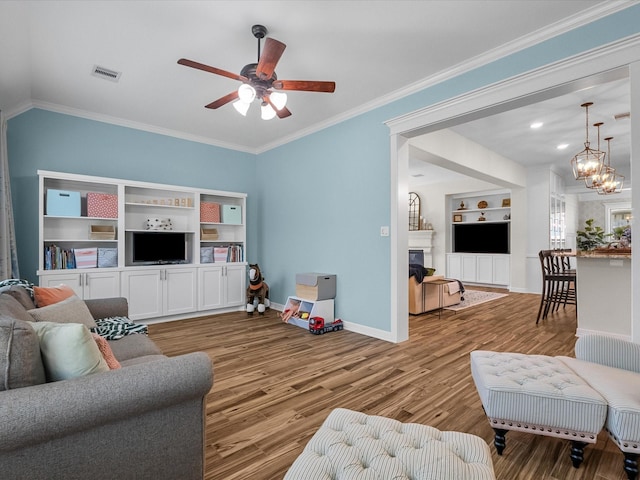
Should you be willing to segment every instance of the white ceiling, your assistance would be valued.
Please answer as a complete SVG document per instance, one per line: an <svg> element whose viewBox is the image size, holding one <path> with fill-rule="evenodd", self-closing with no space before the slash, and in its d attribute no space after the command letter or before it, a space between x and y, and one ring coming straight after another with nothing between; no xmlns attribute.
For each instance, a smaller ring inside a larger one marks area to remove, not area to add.
<svg viewBox="0 0 640 480"><path fill-rule="evenodd" d="M565 95L456 126L451 128L455 132L505 157L525 166L553 165L555 170L565 179L566 186L575 185L570 162L573 156L585 148L586 132L586 110L580 106L588 101L593 103L588 112L589 124L589 139L591 148L598 148L598 129L592 125L601 122L600 133L600 149L607 152L608 148L605 138L612 137L608 160L617 171L625 176L625 180L629 185L631 176L630 161L630 118L626 116L616 119L621 114L630 114L630 90L628 77L604 83L596 83L595 78L593 85ZM410 163L410 175L421 175L412 179L412 184L425 184L455 180L465 176L448 170L413 159ZM535 122L542 122L543 126L534 130L529 126ZM557 148L561 143L568 146L562 150ZM585 188L580 181L578 187Z"/></svg>
<svg viewBox="0 0 640 480"><path fill-rule="evenodd" d="M397 98L445 77L629 5L623 1L572 0L450 1L90 1L3 1L0 5L0 109L11 115L37 106L251 152L263 151ZM250 32L253 24L264 24L269 30L269 35L288 45L276 69L278 79L331 80L337 83L335 94L290 92L287 106L294 114L287 119L260 120L258 104L254 105L246 118L239 115L230 104L213 111L203 106L239 87L237 81L178 65L177 60L183 57L233 72L257 60L257 41ZM95 65L122 72L119 82L115 83L90 75ZM562 112L580 125L580 100L572 99L573 112ZM506 134L507 128L498 120L492 120L489 132ZM544 143L539 138L529 147L537 153ZM490 136L482 125L481 139L489 141ZM460 129L471 136L474 129L468 126ZM505 117L506 125L512 126L514 121ZM545 142L553 137L546 131Z"/></svg>

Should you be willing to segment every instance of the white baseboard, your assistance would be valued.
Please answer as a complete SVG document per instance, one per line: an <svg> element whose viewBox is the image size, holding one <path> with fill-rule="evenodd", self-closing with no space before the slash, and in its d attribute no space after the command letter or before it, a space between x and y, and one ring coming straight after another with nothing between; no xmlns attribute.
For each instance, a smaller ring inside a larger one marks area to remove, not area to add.
<svg viewBox="0 0 640 480"><path fill-rule="evenodd" d="M632 341L631 336L629 335L615 334L608 332L601 331L581 328L577 328L576 335L578 337L586 335L594 334L601 335L628 341Z"/></svg>
<svg viewBox="0 0 640 480"><path fill-rule="evenodd" d="M356 333L382 340L394 343L398 342L393 336L391 332L381 330L356 323L345 321L343 318L344 329ZM282 312L284 309L284 305L272 302L270 308Z"/></svg>

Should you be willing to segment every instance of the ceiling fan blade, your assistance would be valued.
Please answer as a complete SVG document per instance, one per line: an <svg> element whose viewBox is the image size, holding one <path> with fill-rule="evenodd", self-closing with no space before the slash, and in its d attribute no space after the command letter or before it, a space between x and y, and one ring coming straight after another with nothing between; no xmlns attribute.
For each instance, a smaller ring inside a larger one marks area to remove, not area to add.
<svg viewBox="0 0 640 480"><path fill-rule="evenodd" d="M284 106L282 109L278 110L271 100L269 95L265 95L263 98L273 109L276 113L277 116L282 119L291 116L292 113Z"/></svg>
<svg viewBox="0 0 640 480"><path fill-rule="evenodd" d="M292 90L305 91L318 92L333 93L335 90L335 82L327 81L314 81L292 80L277 80L272 83L273 88L280 90Z"/></svg>
<svg viewBox="0 0 640 480"><path fill-rule="evenodd" d="M278 41L272 38L266 38L264 49L261 54L256 69L256 73L260 79L266 80L271 78L275 69L276 65L281 57L286 47L284 43Z"/></svg>
<svg viewBox="0 0 640 480"><path fill-rule="evenodd" d="M247 78L243 76L230 72L187 59L181 58L177 63L182 65L201 70L211 73L227 77L232 79L237 80L244 82L248 82Z"/></svg>
<svg viewBox="0 0 640 480"><path fill-rule="evenodd" d="M205 108L216 109L227 104L228 103L233 101L238 98L238 91L236 90L216 100L205 106Z"/></svg>

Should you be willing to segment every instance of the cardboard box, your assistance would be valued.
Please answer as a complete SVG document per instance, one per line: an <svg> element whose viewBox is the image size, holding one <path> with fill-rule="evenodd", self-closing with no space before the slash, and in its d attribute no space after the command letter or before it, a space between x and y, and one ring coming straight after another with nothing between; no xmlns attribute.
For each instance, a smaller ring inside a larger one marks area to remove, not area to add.
<svg viewBox="0 0 640 480"><path fill-rule="evenodd" d="M73 216L77 217L81 216L81 203L80 192L68 191L63 190L47 189L46 194L46 215L53 216Z"/></svg>
<svg viewBox="0 0 640 480"><path fill-rule="evenodd" d="M200 222L216 223L220 223L220 204L216 203L202 202L200 204Z"/></svg>
<svg viewBox="0 0 640 480"><path fill-rule="evenodd" d="M234 205L223 205L223 223L230 224L242 224L242 207Z"/></svg>
<svg viewBox="0 0 640 480"><path fill-rule="evenodd" d="M296 275L296 296L309 300L325 300L335 298L336 292L336 275L332 274L312 273L301 273Z"/></svg>
<svg viewBox="0 0 640 480"><path fill-rule="evenodd" d="M92 192L88 192L86 196L87 200L87 217L108 218L118 218L118 199L117 195Z"/></svg>

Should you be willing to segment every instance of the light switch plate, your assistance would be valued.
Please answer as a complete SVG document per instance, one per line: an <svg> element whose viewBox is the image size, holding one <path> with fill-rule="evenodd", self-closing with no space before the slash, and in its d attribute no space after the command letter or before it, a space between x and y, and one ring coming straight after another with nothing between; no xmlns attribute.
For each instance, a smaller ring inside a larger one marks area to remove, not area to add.
<svg viewBox="0 0 640 480"><path fill-rule="evenodd" d="M389 226L381 226L380 231L380 236L387 237L389 236Z"/></svg>

